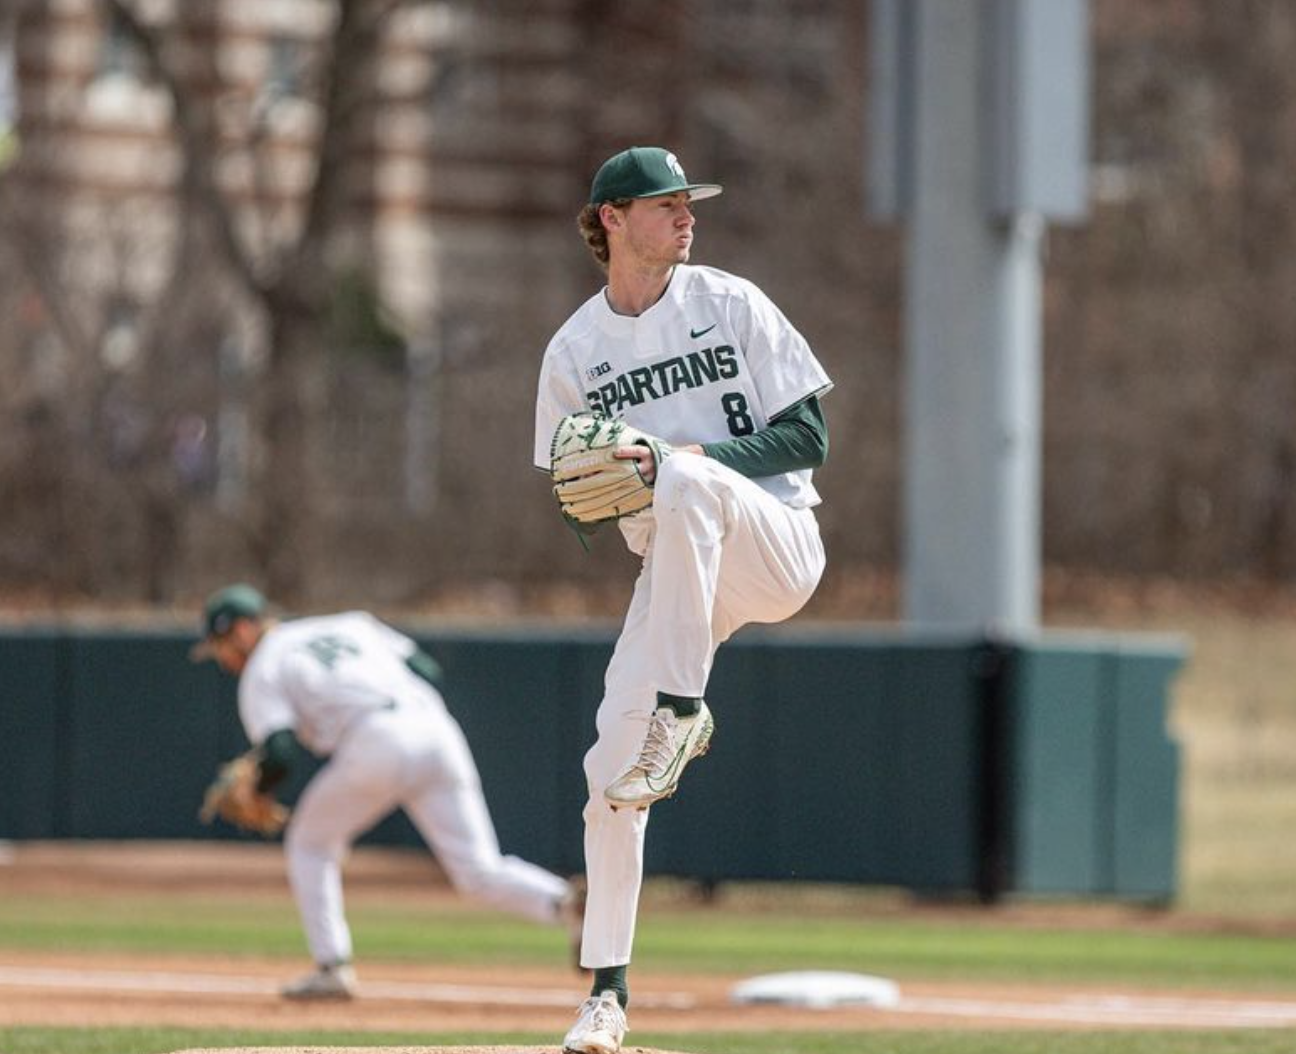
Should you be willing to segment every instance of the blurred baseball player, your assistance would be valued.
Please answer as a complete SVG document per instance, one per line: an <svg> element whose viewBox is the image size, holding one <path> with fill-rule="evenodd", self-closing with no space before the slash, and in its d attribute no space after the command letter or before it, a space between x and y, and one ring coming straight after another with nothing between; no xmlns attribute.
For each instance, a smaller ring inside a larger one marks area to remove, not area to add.
<svg viewBox="0 0 1296 1054"><path fill-rule="evenodd" d="M611 157L597 172L578 227L608 282L557 331L545 353L538 386L534 463L549 469L552 438L563 415L588 409L618 419L669 444L660 462L650 445L624 446L615 456L634 459L655 494L650 508L618 521L625 543L644 560L606 678L597 718L597 739L584 761L590 797L584 811L588 893L580 963L594 972L593 985L564 1044L576 1054L615 1054L626 1032L627 981L642 875L647 806L674 792L686 764L706 750L714 725L703 697L716 647L747 622L778 622L798 612L817 586L825 559L813 508L820 500L810 476L826 457L828 439L819 399L832 384L803 337L756 285L714 268L688 265L694 230L693 202L720 194L719 185L690 183L674 155L658 147L636 147Z"/></svg>
<svg viewBox="0 0 1296 1054"><path fill-rule="evenodd" d="M579 933L579 897L567 881L517 857L502 856L468 744L434 684L436 664L409 639L363 610L280 622L267 616L265 599L252 587L239 584L218 590L205 603L203 640L192 650L194 659L213 657L223 670L238 677L238 713L260 764L259 790L274 786L286 775L301 747L329 760L309 781L295 806L284 835L289 881L316 969L282 990L288 998L348 998L355 992L351 936L343 908L342 864L354 840L399 806L408 814L458 891L540 923L565 924Z"/></svg>

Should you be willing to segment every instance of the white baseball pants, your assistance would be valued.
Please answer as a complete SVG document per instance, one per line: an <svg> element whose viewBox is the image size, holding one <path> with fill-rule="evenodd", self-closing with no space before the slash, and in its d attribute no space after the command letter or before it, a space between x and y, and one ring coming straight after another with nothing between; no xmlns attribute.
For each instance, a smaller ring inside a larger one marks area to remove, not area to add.
<svg viewBox="0 0 1296 1054"><path fill-rule="evenodd" d="M677 453L662 464L655 488L653 532L616 647L606 673L604 696L597 714L597 739L583 761L590 795L584 811L588 892L580 962L589 969L630 963L642 879L644 840L649 811L610 809L602 790L636 761L659 691L686 697L703 697L716 648L744 624L780 622L798 611L814 592L824 569L824 552L812 509L791 509L750 480L707 457Z"/></svg>
<svg viewBox="0 0 1296 1054"><path fill-rule="evenodd" d="M556 903L568 890L567 881L517 857L502 856L475 765L463 733L431 689L427 698L402 699L395 709L374 712L349 730L339 748L303 790L285 835L288 874L311 954L318 964L351 959L353 942L344 912L341 868L353 841L397 807L404 809L459 892L539 922L557 923Z"/></svg>

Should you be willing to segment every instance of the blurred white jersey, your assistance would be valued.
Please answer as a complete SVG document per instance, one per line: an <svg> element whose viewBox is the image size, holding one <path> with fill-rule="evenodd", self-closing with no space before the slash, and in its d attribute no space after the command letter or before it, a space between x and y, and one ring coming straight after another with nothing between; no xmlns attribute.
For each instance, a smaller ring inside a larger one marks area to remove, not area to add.
<svg viewBox="0 0 1296 1054"><path fill-rule="evenodd" d="M342 863L354 841L396 807L404 810L434 853L457 890L539 922L558 922L556 905L569 891L566 881L526 861L501 853L468 743L437 690L405 664L418 648L415 642L365 611L298 619L271 626L260 639L239 679L239 712L249 739L257 746L276 730L289 729L310 752L328 759L301 792L285 835L289 879L314 960L320 965L350 961L354 949L343 908Z"/></svg>
<svg viewBox="0 0 1296 1054"><path fill-rule="evenodd" d="M253 652L239 682L239 713L250 742L260 744L273 732L289 728L306 748L318 756L328 756L336 750L346 732L358 719L382 710L392 710L404 699L440 708L444 705L435 689L406 666L406 660L417 650L415 642L364 611L292 620L270 627Z"/></svg>

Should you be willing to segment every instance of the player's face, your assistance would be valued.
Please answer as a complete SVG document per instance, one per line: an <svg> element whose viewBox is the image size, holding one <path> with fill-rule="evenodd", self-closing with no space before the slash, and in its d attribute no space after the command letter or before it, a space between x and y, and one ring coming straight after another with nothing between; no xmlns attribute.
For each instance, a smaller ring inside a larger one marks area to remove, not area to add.
<svg viewBox="0 0 1296 1054"><path fill-rule="evenodd" d="M624 248L640 265L648 267L663 267L688 262L693 236L694 218L687 193L679 193L632 201L623 211L625 226Z"/></svg>
<svg viewBox="0 0 1296 1054"><path fill-rule="evenodd" d="M254 625L247 620L240 619L235 622L228 633L210 639L211 655L224 672L236 675L243 671L255 642L255 634L248 636Z"/></svg>
<svg viewBox="0 0 1296 1054"><path fill-rule="evenodd" d="M213 638L210 644L212 656L223 671L236 675L241 672L246 662L246 658L231 634L217 638Z"/></svg>

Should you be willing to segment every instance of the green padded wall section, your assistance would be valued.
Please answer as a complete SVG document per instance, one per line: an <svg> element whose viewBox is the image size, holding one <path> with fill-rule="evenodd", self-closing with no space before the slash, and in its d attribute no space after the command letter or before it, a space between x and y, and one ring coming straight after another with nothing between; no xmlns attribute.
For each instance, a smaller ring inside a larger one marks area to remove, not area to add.
<svg viewBox="0 0 1296 1054"><path fill-rule="evenodd" d="M720 649L707 693L718 724L710 756L691 767L677 797L654 806L646 850L646 870L716 882L729 879L814 880L890 885L939 894L1087 894L1165 899L1174 894L1179 754L1166 732L1167 698L1183 654L1174 648L1142 648L1125 639L1044 639L1006 643L850 628L749 627ZM236 715L236 683L209 664L189 664L190 632L114 632L58 629L0 632L0 673L7 690L0 716L0 838L248 838L222 825L203 827L195 817L203 790L219 763L247 747ZM471 742L502 848L561 872L581 870L585 755L616 630L536 627L481 631L440 627L412 631L445 668L447 704ZM418 844L410 822L395 813L365 839L380 844ZM292 801L318 765L309 762L282 791Z"/></svg>
<svg viewBox="0 0 1296 1054"><path fill-rule="evenodd" d="M73 696L65 682L67 666L62 653L66 644L58 632L4 632L0 636L0 743L0 838L48 838L70 834L63 790L69 776L60 744L65 740Z"/></svg>

